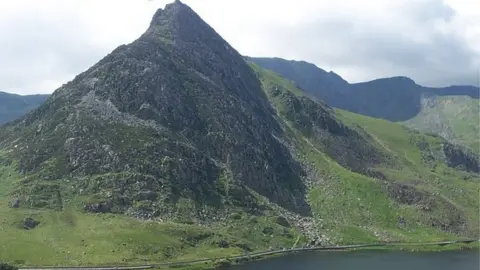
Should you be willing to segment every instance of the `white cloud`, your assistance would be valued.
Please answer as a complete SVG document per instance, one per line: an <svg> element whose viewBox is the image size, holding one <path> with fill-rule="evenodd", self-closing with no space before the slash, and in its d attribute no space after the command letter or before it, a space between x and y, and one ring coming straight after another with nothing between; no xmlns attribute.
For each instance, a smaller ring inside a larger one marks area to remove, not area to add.
<svg viewBox="0 0 480 270"><path fill-rule="evenodd" d="M385 76L406 75L421 83L434 85L474 83L476 79L476 70L480 64L480 11L477 7L477 0L402 0L395 1L375 0L339 0L335 1L319 0L281 0L183 0L190 6L242 54L252 56L275 56L312 62L325 69L332 69L350 81L367 80ZM155 11L170 1L156 0L1 0L0 5L0 90L21 93L48 93L86 69L119 45L133 41L145 31Z"/></svg>

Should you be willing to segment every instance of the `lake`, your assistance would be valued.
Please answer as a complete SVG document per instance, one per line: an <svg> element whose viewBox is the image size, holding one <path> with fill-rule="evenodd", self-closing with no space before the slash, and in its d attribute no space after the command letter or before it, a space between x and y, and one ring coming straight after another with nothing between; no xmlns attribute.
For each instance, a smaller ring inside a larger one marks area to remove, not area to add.
<svg viewBox="0 0 480 270"><path fill-rule="evenodd" d="M238 265L224 268L230 270L316 270L322 269L333 270L353 269L356 270L457 270L480 270L480 256L478 251L431 252L427 253L423 252L400 252L356 251L354 252L311 252L299 253L265 260L255 261L242 265Z"/></svg>

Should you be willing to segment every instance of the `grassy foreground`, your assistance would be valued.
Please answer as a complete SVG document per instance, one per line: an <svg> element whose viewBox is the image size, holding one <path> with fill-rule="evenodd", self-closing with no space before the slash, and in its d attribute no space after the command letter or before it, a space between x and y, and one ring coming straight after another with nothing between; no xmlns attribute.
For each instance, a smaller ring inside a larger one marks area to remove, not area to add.
<svg viewBox="0 0 480 270"><path fill-rule="evenodd" d="M169 261L180 261L238 255L243 253L242 247L247 246L253 250L268 249L270 245L275 246L293 246L296 239L294 230L286 230L293 233L289 237L283 236L284 231L271 233L276 237L262 233L265 227L273 227L278 230L275 225L268 222L267 218L249 219L241 221L234 225L217 228L207 228L193 225L150 222L144 222L121 216L107 215L95 215L72 212L32 211L20 211L13 213L8 209L0 208L0 214L3 218L0 224L0 260L19 265L67 265L71 266L92 265L116 265L157 263ZM33 230L25 230L17 225L24 216L34 216L41 224ZM226 241L229 246L222 248L218 247L221 241Z"/></svg>
<svg viewBox="0 0 480 270"><path fill-rule="evenodd" d="M9 207L8 193L20 179L12 167L1 167L0 172L0 241L0 261L4 261L17 265L45 265L49 266L60 265L76 266L93 265L115 265L157 263L169 261L182 261L203 258L223 257L242 254L244 250L263 250L273 247L292 247L295 243L300 244L300 236L295 229L285 227L276 223L276 217L258 217L237 213L232 216L230 223L209 227L195 225L138 220L123 215L83 213L79 208L79 204L73 201L66 205L62 211L56 211L44 209L16 209ZM36 228L29 230L23 229L23 219L31 217L40 222Z"/></svg>

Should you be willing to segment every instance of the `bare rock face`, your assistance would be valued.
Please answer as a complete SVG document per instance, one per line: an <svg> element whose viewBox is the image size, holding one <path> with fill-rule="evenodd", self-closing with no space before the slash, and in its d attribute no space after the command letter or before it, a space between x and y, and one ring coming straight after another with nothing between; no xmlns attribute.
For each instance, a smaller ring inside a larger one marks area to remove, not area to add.
<svg viewBox="0 0 480 270"><path fill-rule="evenodd" d="M447 163L450 167L454 167L460 169L477 173L480 172L480 160L473 154L466 151L460 147L449 143L444 143L443 149L446 159L447 159Z"/></svg>

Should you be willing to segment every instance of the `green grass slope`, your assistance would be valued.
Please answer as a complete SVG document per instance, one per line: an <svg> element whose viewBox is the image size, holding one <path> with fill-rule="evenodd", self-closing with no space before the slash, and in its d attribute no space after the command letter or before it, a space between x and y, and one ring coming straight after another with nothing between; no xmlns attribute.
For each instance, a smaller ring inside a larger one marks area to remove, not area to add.
<svg viewBox="0 0 480 270"><path fill-rule="evenodd" d="M448 142L438 137L425 135L405 128L399 125L380 120L354 114L339 110L339 116L343 119L363 128L386 150L399 161L398 167L394 168L379 165L379 169L383 174L387 182L403 184L415 190L403 189L394 199L395 205L399 207L400 213L411 214L414 221L426 229L436 228L443 232L449 226L458 227L457 234L469 235L478 237L479 227L479 199L478 195L480 191L479 178L478 173L465 171L448 166L443 157L444 153L438 150ZM463 220L461 224L454 224L459 220ZM424 201L419 204L414 201ZM412 192L416 194L408 194Z"/></svg>
<svg viewBox="0 0 480 270"><path fill-rule="evenodd" d="M437 96L433 97L423 98L422 103L422 107L420 113L413 118L403 122L408 126L423 132L436 133L447 139L470 148L476 152L480 151L480 105L479 100L466 96Z"/></svg>
<svg viewBox="0 0 480 270"><path fill-rule="evenodd" d="M158 263L230 256L242 254L246 251L261 250L282 247L291 247L303 244L305 240L298 230L283 222L281 218L273 213L262 216L247 215L242 212L234 212L223 223L212 223L211 227L194 224L140 220L117 214L102 214L86 213L82 208L81 198L70 198L64 201L63 210L57 211L46 208L12 208L10 195L24 178L16 171L14 164L7 164L2 153L0 172L0 261L4 261L17 265L66 265L70 266L93 265L116 265ZM32 218L41 223L36 228L27 230L23 227L25 218Z"/></svg>
<svg viewBox="0 0 480 270"><path fill-rule="evenodd" d="M401 125L340 110L335 111L336 121L357 132L368 146L374 148L377 154L366 158L381 157L371 162L363 162L364 166L369 166L368 170L357 172L348 166L340 166L338 157L339 153L325 152L328 142L324 140L325 135L321 126L316 126L317 132L303 132L289 115L290 111L285 104L298 102L294 108L297 113L302 111L302 106L307 106L308 102L302 102L302 94L290 83L282 80L276 75L252 65L259 73L266 92L276 109L279 116L285 120L285 127L295 139L299 158L313 167L316 178L310 185L309 199L317 222L317 230L333 242L347 243L386 240L416 241L421 240L435 240L463 236L478 237L479 227L479 177L477 173L453 166L449 152L444 150L451 146L444 139L415 132ZM346 147L343 151L365 154L358 148ZM366 156L360 156L357 160L363 160ZM469 169L475 170L477 163Z"/></svg>

